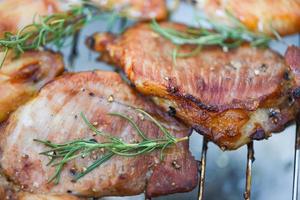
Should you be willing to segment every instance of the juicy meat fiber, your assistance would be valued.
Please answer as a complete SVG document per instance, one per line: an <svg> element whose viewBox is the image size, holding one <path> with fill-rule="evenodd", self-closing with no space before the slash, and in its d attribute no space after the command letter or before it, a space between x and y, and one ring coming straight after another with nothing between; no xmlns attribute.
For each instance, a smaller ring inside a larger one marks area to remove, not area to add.
<svg viewBox="0 0 300 200"><path fill-rule="evenodd" d="M17 107L21 105L27 101L38 92L41 87L54 78L59 75L63 72L64 68L62 57L60 54L47 51L34 51L30 52L27 52L21 55L18 59L14 59L10 57L7 57L0 71L0 122L6 119L10 112L14 111Z"/></svg>
<svg viewBox="0 0 300 200"><path fill-rule="evenodd" d="M218 21L229 23L230 19L229 15L226 15L226 11L227 11L242 22L245 25L253 31L257 31L264 32L270 35L273 35L275 29L280 35L285 35L292 34L300 32L300 0L199 0L198 4L202 11L211 19L220 20Z"/></svg>
<svg viewBox="0 0 300 200"><path fill-rule="evenodd" d="M46 165L49 160L38 153L46 150L45 146L34 142L33 139L49 140L56 143L64 143L71 140L93 138L101 142L105 139L100 136L95 136L80 117L80 112L84 113L90 122L96 125L98 129L120 137L125 141L130 142L140 140L139 136L128 122L118 117L107 115L111 112L117 112L132 116L149 138L156 138L163 135L154 124L137 114L133 108L137 107L146 110L162 123L172 134L178 137L183 137L189 134L190 130L162 112L146 99L139 96L124 83L118 74L111 72L94 71L63 75L56 80L46 85L36 97L25 105L21 107L13 114L2 128L0 141L2 155L0 160L4 174L17 185L23 185L24 190L34 193L51 194L64 194L69 193L81 196L92 197L134 195L144 192L149 197L179 192L189 191L197 185L197 164L189 152L188 142L182 142L166 150L164 162L159 160L160 151L136 157L123 157L115 156L105 163L76 182L71 182L73 175L69 171L80 170L89 165L94 161L90 156L78 159L67 164L62 171L60 183L56 185L46 182L54 172L54 168ZM181 167L174 167L174 161Z"/></svg>
<svg viewBox="0 0 300 200"><path fill-rule="evenodd" d="M172 43L152 31L149 24L140 24L128 29L120 38L105 34L96 34L88 40L88 44L94 49L101 52L101 59L111 62L122 67L130 81L134 84L137 90L143 94L151 96L154 102L178 117L202 134L217 144L223 149L235 149L254 139L260 140L269 137L271 133L281 131L287 123L293 120L298 108L294 101L292 90L300 86L294 82L294 75L281 56L268 49L261 49L244 46L225 52L220 47L211 47L202 49L198 55L186 58L177 58L175 63L172 59L172 51L175 47ZM160 23L164 27L170 27L180 30L187 29L183 25L171 23ZM191 51L196 47L187 45L179 50L184 54Z"/></svg>

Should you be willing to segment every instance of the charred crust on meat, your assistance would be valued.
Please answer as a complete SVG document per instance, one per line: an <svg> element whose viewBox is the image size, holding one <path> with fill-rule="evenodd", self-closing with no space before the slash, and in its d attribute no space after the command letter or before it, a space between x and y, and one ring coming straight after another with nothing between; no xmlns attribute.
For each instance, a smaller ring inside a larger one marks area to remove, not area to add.
<svg viewBox="0 0 300 200"><path fill-rule="evenodd" d="M72 176L75 176L77 173L77 171L75 167L72 167L72 169L71 167L69 171Z"/></svg>
<svg viewBox="0 0 300 200"><path fill-rule="evenodd" d="M288 71L285 71L283 77L284 79L288 81L289 79L290 81L290 76Z"/></svg>
<svg viewBox="0 0 300 200"><path fill-rule="evenodd" d="M179 170L181 167L182 166L178 164L176 160L175 159L172 163L173 168L176 168L174 169Z"/></svg>
<svg viewBox="0 0 300 200"><path fill-rule="evenodd" d="M167 88L168 93L169 93L173 94L178 92L179 90L177 86L175 86L169 85Z"/></svg>
<svg viewBox="0 0 300 200"><path fill-rule="evenodd" d="M268 67L267 65L263 63L260 67L261 72L266 72Z"/></svg>
<svg viewBox="0 0 300 200"><path fill-rule="evenodd" d="M175 94L179 92L179 88L176 84L175 79L171 78L168 78L167 92L171 94Z"/></svg>
<svg viewBox="0 0 300 200"><path fill-rule="evenodd" d="M136 88L136 86L133 82L129 82L130 87L135 88Z"/></svg>
<svg viewBox="0 0 300 200"><path fill-rule="evenodd" d="M265 131L261 128L257 129L253 134L251 134L250 138L253 140L262 140L266 138Z"/></svg>
<svg viewBox="0 0 300 200"><path fill-rule="evenodd" d="M96 42L93 36L92 37L88 37L86 41L86 45L91 49L94 49L95 47Z"/></svg>
<svg viewBox="0 0 300 200"><path fill-rule="evenodd" d="M218 108L214 106L208 105L205 104L200 101L192 95L188 94L187 94L183 96L185 97L183 98L185 98L191 101L197 105L199 107L206 110L211 111L218 111Z"/></svg>
<svg viewBox="0 0 300 200"><path fill-rule="evenodd" d="M122 173L123 174L121 174L117 177L122 180L125 180L127 177L127 175Z"/></svg>
<svg viewBox="0 0 300 200"><path fill-rule="evenodd" d="M192 128L192 130L194 130L198 133L202 135L208 139L208 140L212 140L212 137L211 130L208 129L208 128L198 125L193 125Z"/></svg>
<svg viewBox="0 0 300 200"><path fill-rule="evenodd" d="M269 112L269 117L272 118L277 118L278 116L279 113L280 115L280 110L278 109L270 109Z"/></svg>
<svg viewBox="0 0 300 200"><path fill-rule="evenodd" d="M299 99L300 97L300 87L299 87L293 90L293 96L295 99Z"/></svg>
<svg viewBox="0 0 300 200"><path fill-rule="evenodd" d="M169 105L169 110L167 112L169 116L174 117L176 114L176 109L174 107L170 106Z"/></svg>

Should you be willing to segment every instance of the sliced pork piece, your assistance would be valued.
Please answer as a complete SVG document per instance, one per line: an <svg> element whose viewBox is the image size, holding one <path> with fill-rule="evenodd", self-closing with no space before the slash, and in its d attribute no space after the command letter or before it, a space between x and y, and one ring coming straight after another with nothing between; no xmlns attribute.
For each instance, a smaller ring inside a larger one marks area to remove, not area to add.
<svg viewBox="0 0 300 200"><path fill-rule="evenodd" d="M64 68L62 57L60 54L47 51L35 51L31 52L27 52L23 54L18 58L14 59L10 57L7 57L0 71L0 122L6 119L10 112L14 111L17 107L21 105L27 101L38 92L41 87L54 78L59 75L63 72Z"/></svg>
<svg viewBox="0 0 300 200"><path fill-rule="evenodd" d="M253 140L259 140L269 137L271 133L283 130L285 126L294 119L298 106L294 103L293 90L300 86L294 82L294 74L281 56L268 49L261 49L244 46L225 52L220 47L211 47L203 48L197 55L186 58L172 58L172 52L176 47L169 41L152 31L149 24L140 24L128 29L122 36L117 38L108 34L96 34L88 40L88 44L94 49L101 52L101 59L115 64L122 67L129 79L140 93L151 96L155 103L168 110L170 114L175 115L191 126L200 133L224 149L235 149ZM172 23L162 23L161 26L174 28L178 30L186 30L185 26ZM180 53L189 53L196 47L187 45L180 48Z"/></svg>
<svg viewBox="0 0 300 200"><path fill-rule="evenodd" d="M201 8L201 12L205 13L209 19L213 19L222 23L232 24L231 14L232 15L243 23L245 26L254 31L262 32L266 33L270 35L274 35L274 30L278 32L281 35L285 35L292 34L300 32L300 0L198 0L197 2L199 7Z"/></svg>
<svg viewBox="0 0 300 200"><path fill-rule="evenodd" d="M136 157L125 157L115 156L76 182L72 182L74 175L95 161L93 156L87 156L83 158L79 158L69 163L64 167L59 184L47 183L49 178L53 175L55 168L47 165L49 159L39 153L48 149L44 145L34 142L33 139L49 140L55 143L63 143L77 139L94 139L100 142L106 140L101 136L94 134L79 116L82 111L88 120L100 130L110 133L130 143L142 140L135 129L125 120L116 116L107 115L111 112L122 113L132 117L149 138L162 138L162 132L145 116L137 114L134 108L142 108L151 114L157 119L176 137L184 137L189 134L190 130L162 112L146 99L139 96L122 81L117 73L96 71L64 75L45 86L35 98L17 110L2 127L1 134L1 166L6 176L16 184L33 193L52 194L71 194L92 197L134 195L144 192L149 197L179 192L191 191L197 185L197 164L189 151L188 142L182 142L165 150L165 157L163 161L160 160L160 151L155 151L150 154L141 155Z"/></svg>

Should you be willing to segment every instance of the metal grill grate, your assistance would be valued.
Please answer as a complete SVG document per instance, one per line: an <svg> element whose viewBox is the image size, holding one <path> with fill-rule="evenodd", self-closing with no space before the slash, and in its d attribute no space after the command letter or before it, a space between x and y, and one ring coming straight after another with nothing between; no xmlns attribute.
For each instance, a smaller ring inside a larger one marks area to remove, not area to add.
<svg viewBox="0 0 300 200"><path fill-rule="evenodd" d="M297 200L298 198L298 194L299 172L299 167L300 145L300 114L297 118L296 127L295 148L294 165L293 186L293 193L292 200ZM246 179L244 197L245 200L250 200L251 194L252 169L252 164L254 161L254 151L253 142L250 142L247 146L247 160L246 175ZM207 147L208 141L204 138L203 140L201 157L200 166L200 176L199 185L198 196L198 200L203 200L204 198L205 179L206 165L207 152L208 146Z"/></svg>

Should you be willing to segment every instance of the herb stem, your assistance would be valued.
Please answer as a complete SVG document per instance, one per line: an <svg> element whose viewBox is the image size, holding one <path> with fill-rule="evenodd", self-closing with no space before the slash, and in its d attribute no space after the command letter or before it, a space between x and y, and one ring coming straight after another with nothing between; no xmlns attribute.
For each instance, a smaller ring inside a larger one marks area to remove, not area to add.
<svg viewBox="0 0 300 200"><path fill-rule="evenodd" d="M34 139L34 141L44 145L50 149L39 153L50 158L48 165L56 168L55 172L48 181L50 182L54 181L55 185L59 183L61 173L65 164L77 158L87 156L95 152L100 152L97 150L105 150L98 156L100 156L94 163L87 167L85 171L81 172L74 177L74 181L79 179L116 155L126 157L132 157L150 153L156 150L161 150L160 156L163 160L163 153L165 149L174 144L188 140L188 136L177 138L170 133L163 125L148 113L140 109L136 109L137 112L144 115L149 120L156 125L163 134L164 137L160 138L154 138L154 139L147 137L145 133L141 130L135 121L128 116L120 113L110 113L111 116L119 117L126 120L131 125L141 138L140 142L127 143L121 139L110 134L101 132L89 122L87 118L81 113L82 119L91 130L98 135L104 136L105 140L104 142L98 142L95 140L81 139L75 140L61 144L57 144L46 140Z"/></svg>

